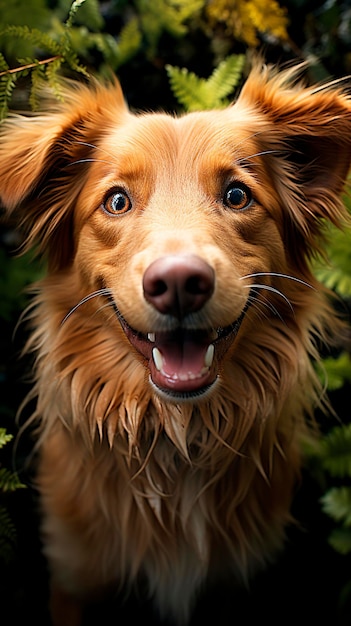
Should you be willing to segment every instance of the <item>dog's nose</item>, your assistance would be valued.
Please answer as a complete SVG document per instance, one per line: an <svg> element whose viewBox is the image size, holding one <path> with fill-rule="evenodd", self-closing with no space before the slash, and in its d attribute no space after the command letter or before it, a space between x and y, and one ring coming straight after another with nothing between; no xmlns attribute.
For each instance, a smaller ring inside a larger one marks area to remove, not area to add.
<svg viewBox="0 0 351 626"><path fill-rule="evenodd" d="M161 314L170 314L180 318L188 313L198 311L209 299L214 291L215 281L214 271L208 263L196 255L171 255L158 258L146 269L143 279L143 287L145 299L157 309Z"/></svg>

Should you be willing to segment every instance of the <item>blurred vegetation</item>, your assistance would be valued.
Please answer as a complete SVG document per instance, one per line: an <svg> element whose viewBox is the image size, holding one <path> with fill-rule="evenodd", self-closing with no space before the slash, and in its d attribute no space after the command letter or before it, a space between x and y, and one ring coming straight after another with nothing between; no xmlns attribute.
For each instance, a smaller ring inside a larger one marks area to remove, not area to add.
<svg viewBox="0 0 351 626"><path fill-rule="evenodd" d="M130 106L140 109L191 110L222 106L232 99L248 71L253 51L260 51L269 62L279 62L309 60L308 79L315 81L351 74L351 9L349 1L327 0L181 0L74 0L0 0L0 119L5 117L10 109L36 109L39 103L38 87L43 80L48 82L56 95L60 99L59 76L64 75L83 80L90 74L105 77L117 72ZM12 463L8 442L16 432L15 413L27 388L23 378L31 371L23 373L16 358L26 331L21 329L15 341L12 337L19 317L28 300L24 289L41 275L41 264L27 256L14 258L13 251L21 243L11 225L3 223L0 227L0 347L0 453L0 471L9 481L0 485L0 551L8 556L10 552L4 546L13 546L16 530L8 510L8 490L4 486L11 484L17 498L17 474L6 468ZM336 426L330 422L322 424L323 437L307 453L311 475L315 476L323 492L320 505L320 515L331 519L330 541L335 550L347 555L351 550L351 462L350 405L351 369L350 346L344 345L335 353L326 355L320 373L326 377L335 411L342 422ZM317 277L339 296L343 312L350 317L351 289L351 239L349 229L343 232L332 228L327 254L331 264L315 263ZM343 594L351 593L351 580L347 578ZM350 199L344 198L351 210Z"/></svg>

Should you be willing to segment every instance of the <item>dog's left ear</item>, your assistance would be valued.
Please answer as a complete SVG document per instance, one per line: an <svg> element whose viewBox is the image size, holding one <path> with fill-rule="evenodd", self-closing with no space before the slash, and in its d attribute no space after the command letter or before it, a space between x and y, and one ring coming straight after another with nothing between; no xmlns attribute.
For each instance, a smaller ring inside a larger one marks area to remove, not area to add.
<svg viewBox="0 0 351 626"><path fill-rule="evenodd" d="M255 136L260 148L265 155L261 158L266 171L279 195L282 205L288 212L290 225L298 230L307 246L315 245L315 237L322 231L323 218L328 219L339 226L346 214L340 196L344 187L351 161L351 98L335 82L324 86L308 88L296 82L296 77L301 71L301 67L273 73L267 68L253 70L243 88L237 103L251 113L255 124Z"/></svg>

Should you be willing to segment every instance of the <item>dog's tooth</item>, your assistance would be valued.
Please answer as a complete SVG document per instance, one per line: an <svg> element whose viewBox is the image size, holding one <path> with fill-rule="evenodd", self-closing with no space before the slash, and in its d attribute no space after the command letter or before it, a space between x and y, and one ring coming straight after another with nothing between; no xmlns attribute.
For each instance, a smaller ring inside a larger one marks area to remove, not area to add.
<svg viewBox="0 0 351 626"><path fill-rule="evenodd" d="M157 370L160 371L162 370L163 364L163 359L162 355L160 351L157 347L154 347L152 351L152 354L155 365Z"/></svg>
<svg viewBox="0 0 351 626"><path fill-rule="evenodd" d="M205 366L209 368L212 365L214 356L214 348L213 344L210 344L207 349L205 356L204 362Z"/></svg>
<svg viewBox="0 0 351 626"><path fill-rule="evenodd" d="M154 343L155 341L155 333L150 333L152 332L148 333L147 337L150 342Z"/></svg>

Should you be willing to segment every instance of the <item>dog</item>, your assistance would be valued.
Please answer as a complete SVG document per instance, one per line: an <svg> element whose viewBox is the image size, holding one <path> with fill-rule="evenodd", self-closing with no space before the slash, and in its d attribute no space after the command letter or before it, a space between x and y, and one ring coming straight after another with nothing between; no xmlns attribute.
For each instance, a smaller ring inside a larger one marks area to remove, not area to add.
<svg viewBox="0 0 351 626"><path fill-rule="evenodd" d="M341 198L351 161L351 100L339 83L310 87L303 83L301 66L279 69L258 63L252 69L236 101L225 109L176 115L159 112L130 112L118 82L81 84L67 82L60 105L44 97L43 112L31 116L12 115L1 126L0 169L1 205L23 231L26 249L34 246L47 262L47 275L37 284L30 316L31 332L26 349L35 353L35 385L30 397L38 398L32 419L37 425L38 458L37 483L41 499L43 544L52 579L53 624L80 624L83 605L111 588L127 590L139 584L163 617L185 625L204 582L225 572L244 583L276 555L283 545L287 526L291 521L291 503L301 470L301 441L313 431L313 411L324 404L322 387L313 367L320 343L330 341L339 324L327 292L311 272L311 258L323 249L326 223L342 225L347 217Z"/></svg>

